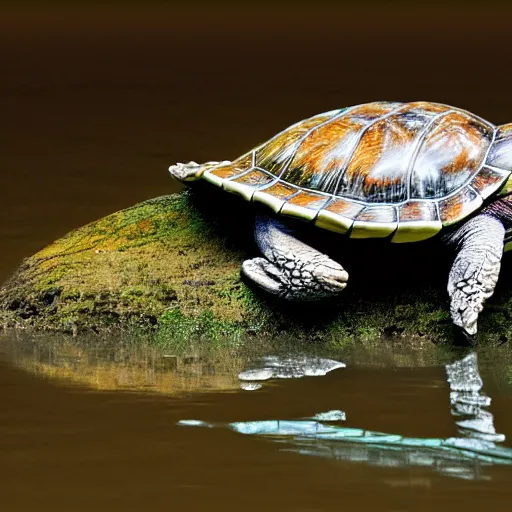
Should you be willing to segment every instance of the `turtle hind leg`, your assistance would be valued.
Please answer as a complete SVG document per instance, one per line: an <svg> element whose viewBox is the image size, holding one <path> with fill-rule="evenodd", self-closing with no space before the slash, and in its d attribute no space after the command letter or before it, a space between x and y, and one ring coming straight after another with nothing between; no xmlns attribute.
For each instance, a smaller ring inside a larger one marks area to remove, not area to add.
<svg viewBox="0 0 512 512"><path fill-rule="evenodd" d="M447 242L456 246L458 252L449 275L448 290L451 301L450 309L453 322L457 326L463 329L465 335L470 338L476 334L478 315L483 309L485 301L494 293L494 289L498 280L503 250L505 229L501 221L491 216L483 214L471 219L446 238Z"/></svg>
<svg viewBox="0 0 512 512"><path fill-rule="evenodd" d="M297 239L287 227L277 219L267 216L260 216L256 218L255 233L255 239L264 257L260 257L245 261L242 266L242 274L256 284L268 292L288 300L317 300L338 295L346 286L348 275L341 265L334 261L324 254Z"/></svg>

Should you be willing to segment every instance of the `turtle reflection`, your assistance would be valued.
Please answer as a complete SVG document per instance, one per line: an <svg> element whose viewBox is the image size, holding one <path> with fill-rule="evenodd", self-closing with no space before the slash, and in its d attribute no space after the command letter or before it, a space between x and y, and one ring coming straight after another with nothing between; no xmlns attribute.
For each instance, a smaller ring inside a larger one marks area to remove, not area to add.
<svg viewBox="0 0 512 512"><path fill-rule="evenodd" d="M465 479L487 479L484 468L491 465L512 465L512 449L500 445L505 439L504 434L496 433L493 416L487 409L492 400L482 392L483 383L479 373L476 353L472 353L460 360L446 366L447 379L450 386L451 413L456 417L459 436L450 438L413 438L341 426L346 416L341 410L316 414L313 418L296 420L271 420L230 423L227 427L241 434L262 436L283 444L283 449L309 455L386 467L429 467L442 474ZM203 426L214 426L206 423L199 423ZM186 420L181 425L190 425Z"/></svg>
<svg viewBox="0 0 512 512"><path fill-rule="evenodd" d="M502 434L496 433L493 415L485 409L491 404L491 398L482 393L483 383L478 370L476 353L472 353L461 360L446 366L447 378L451 390L450 394L451 410L453 415L462 419L455 421L460 434L466 438L472 439L483 442L488 441L492 443L503 442L506 437Z"/></svg>

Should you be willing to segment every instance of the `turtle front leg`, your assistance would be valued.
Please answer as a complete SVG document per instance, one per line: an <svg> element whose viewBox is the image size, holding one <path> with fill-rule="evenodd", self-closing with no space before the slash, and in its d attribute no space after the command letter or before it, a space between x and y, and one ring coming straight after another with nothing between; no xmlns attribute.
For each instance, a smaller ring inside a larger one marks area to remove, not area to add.
<svg viewBox="0 0 512 512"><path fill-rule="evenodd" d="M242 268L242 273L253 282L270 293L289 300L316 300L337 295L345 288L348 278L348 274L342 266L325 255L297 239L287 227L277 219L267 216L260 216L256 219L255 230L255 239L264 256L244 261Z"/></svg>
<svg viewBox="0 0 512 512"><path fill-rule="evenodd" d="M448 291L451 301L451 314L454 324L462 328L466 334L473 336L477 331L477 320L486 300L493 294L498 279L503 251L504 243L505 228L500 220L487 214L481 214L471 219L445 238L449 245L454 245L458 252L449 275L448 286Z"/></svg>

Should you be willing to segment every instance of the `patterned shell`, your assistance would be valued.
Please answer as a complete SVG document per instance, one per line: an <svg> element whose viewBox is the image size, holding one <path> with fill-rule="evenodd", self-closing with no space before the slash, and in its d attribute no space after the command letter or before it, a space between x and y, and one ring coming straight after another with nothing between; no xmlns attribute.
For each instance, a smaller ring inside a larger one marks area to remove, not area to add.
<svg viewBox="0 0 512 512"><path fill-rule="evenodd" d="M233 162L204 166L202 177L230 192L237 193L246 199L266 204L277 213L310 221L322 228L349 235L354 238L389 237L394 243L423 240L437 234L443 227L460 221L480 207L485 199L498 192L509 193L512 189L508 179L512 172L512 124L498 127L464 110L429 102L402 103L376 102L321 114L297 123Z"/></svg>

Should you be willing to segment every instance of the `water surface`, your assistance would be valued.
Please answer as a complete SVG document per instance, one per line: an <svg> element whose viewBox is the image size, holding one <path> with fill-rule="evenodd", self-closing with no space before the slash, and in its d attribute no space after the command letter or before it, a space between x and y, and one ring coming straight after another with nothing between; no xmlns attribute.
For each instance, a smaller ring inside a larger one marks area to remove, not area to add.
<svg viewBox="0 0 512 512"><path fill-rule="evenodd" d="M445 365L460 360L467 352L431 348L412 351L404 344L393 344L367 350L357 347L317 351L307 348L285 349L278 357L329 357L346 363L346 367L332 370L327 375L267 380L256 392L241 389L238 372L257 367L265 345L245 356L230 350L174 356L169 351L102 342L79 345L74 339L2 337L0 437L2 495L10 510L29 510L34 507L57 510L128 510L181 508L202 509L338 510L340 505L365 510L425 510L453 508L507 510L512 466L454 456L450 459L416 449L359 446L297 441L282 435L279 442L264 436L242 435L227 426L234 422L288 421L309 418L320 412L341 408L346 414L346 421L336 424L351 429L362 429L423 440L465 436L455 422L463 419L454 415ZM483 383L482 394L492 399L486 411L490 412L496 431L507 438L495 444L510 450L512 431L512 359L507 350L497 349L479 353L478 369ZM195 428L178 425L182 419L198 419L216 428Z"/></svg>

